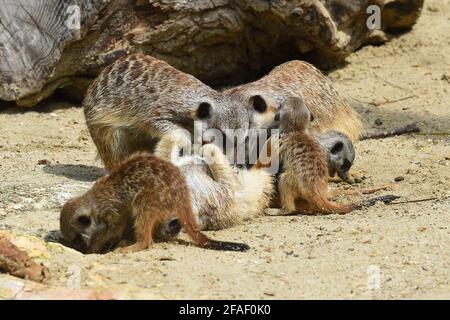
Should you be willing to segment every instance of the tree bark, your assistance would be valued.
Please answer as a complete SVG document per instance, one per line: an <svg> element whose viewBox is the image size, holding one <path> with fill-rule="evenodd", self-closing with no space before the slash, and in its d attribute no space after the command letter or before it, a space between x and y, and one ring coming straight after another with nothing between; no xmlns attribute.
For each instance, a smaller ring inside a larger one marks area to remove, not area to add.
<svg viewBox="0 0 450 320"><path fill-rule="evenodd" d="M15 101L18 105L29 107L35 105L59 88L81 100L88 84L102 69L120 56L136 52L146 53L167 61L175 67L192 74L210 85L230 85L257 78L278 64L293 59L304 59L326 66L335 65L364 44L372 42L371 38L375 35L379 38L380 30L370 30L367 26L367 6L378 5L381 10L382 30L395 30L411 28L419 16L424 0L198 0L3 0L0 10L0 100ZM79 7L81 28L77 27L75 6Z"/></svg>

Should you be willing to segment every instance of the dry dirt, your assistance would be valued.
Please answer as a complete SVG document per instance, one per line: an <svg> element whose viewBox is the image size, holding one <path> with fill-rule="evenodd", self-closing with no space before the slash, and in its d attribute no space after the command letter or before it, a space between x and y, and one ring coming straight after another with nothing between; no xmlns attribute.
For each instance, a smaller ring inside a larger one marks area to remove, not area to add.
<svg viewBox="0 0 450 320"><path fill-rule="evenodd" d="M209 233L213 238L247 242L252 248L248 253L229 253L210 251L174 242L156 244L151 250L133 254L82 255L57 245L47 245L48 254L40 258L51 271L49 284L65 286L75 267L81 271L81 287L86 288L125 285L151 293L151 298L295 299L308 298L450 298L450 1L426 1L422 17L411 32L397 36L384 46L366 47L349 57L347 65L328 74L342 93L349 97L364 119L366 130L395 128L414 121L419 121L422 133L378 140L367 140L356 143L357 155L354 171L366 178L359 183L350 185L343 183L331 187L352 190L358 190L392 184L392 191L381 191L376 194L394 193L402 197L399 201L434 198L428 201L391 205L382 204L344 216L261 217L243 225L226 230ZM67 103L54 101L43 104L35 112L2 107L0 116L0 229L44 238L49 231L58 229L59 207L66 199L88 188L103 172L100 163L95 160L96 152L86 130L81 107ZM395 182L397 176L405 177L403 181Z"/></svg>

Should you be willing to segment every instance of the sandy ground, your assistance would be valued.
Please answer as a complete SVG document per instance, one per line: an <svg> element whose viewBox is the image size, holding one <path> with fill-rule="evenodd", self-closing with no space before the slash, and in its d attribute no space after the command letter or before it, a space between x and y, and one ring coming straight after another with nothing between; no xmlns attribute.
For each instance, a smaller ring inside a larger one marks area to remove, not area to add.
<svg viewBox="0 0 450 320"><path fill-rule="evenodd" d="M392 191L382 191L377 194L393 193L402 196L401 201L430 198L435 200L393 205L379 204L372 208L341 216L262 217L231 229L209 233L213 238L247 242L252 248L248 253L227 253L204 250L176 242L156 244L151 250L133 254L84 255L56 246L48 246L49 256L42 260L50 269L52 276L48 284L65 286L73 268L81 268L81 287L107 287L123 284L152 292L152 297L169 298L278 299L323 298L450 298L450 31L450 1L431 0L426 2L422 17L412 32L399 36L381 47L366 47L351 56L345 66L328 74L341 92L349 97L363 117L367 130L375 128L387 129L418 121L423 133L379 140L365 140L356 144L358 156L353 170L366 178L359 183L351 185L343 183L331 187L352 190L358 190L392 184ZM103 172L101 165L95 158L96 152L86 130L81 108L72 104L51 102L43 105L35 112L2 107L0 116L0 229L44 238L49 231L58 229L59 207L66 199L88 188ZM42 159L50 160L50 164L37 164ZM397 176L404 176L404 181L394 182Z"/></svg>

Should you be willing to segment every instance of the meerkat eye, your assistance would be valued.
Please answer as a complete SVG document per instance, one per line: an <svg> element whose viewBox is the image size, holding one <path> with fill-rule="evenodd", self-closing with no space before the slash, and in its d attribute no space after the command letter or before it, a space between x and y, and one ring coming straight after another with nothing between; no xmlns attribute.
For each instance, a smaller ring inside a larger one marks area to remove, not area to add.
<svg viewBox="0 0 450 320"><path fill-rule="evenodd" d="M267 106L266 101L259 95L255 95L257 96L252 97L252 101L254 110L259 113L262 113L266 111L267 110Z"/></svg>
<svg viewBox="0 0 450 320"><path fill-rule="evenodd" d="M336 154L340 152L341 150L342 152L343 147L343 143L341 142L337 142L332 148L330 152L333 154Z"/></svg>
<svg viewBox="0 0 450 320"><path fill-rule="evenodd" d="M348 170L350 169L352 165L350 161L347 159L345 159L343 164L342 167L343 170Z"/></svg>
<svg viewBox="0 0 450 320"><path fill-rule="evenodd" d="M91 218L88 216L82 215L77 218L77 220L78 224L83 227L89 227L91 223Z"/></svg>
<svg viewBox="0 0 450 320"><path fill-rule="evenodd" d="M313 113L310 113L310 120L311 122L314 121L315 117L314 117Z"/></svg>
<svg viewBox="0 0 450 320"><path fill-rule="evenodd" d="M212 113L212 107L210 103L206 102L202 102L199 106L196 113L197 117L202 120L210 118Z"/></svg>

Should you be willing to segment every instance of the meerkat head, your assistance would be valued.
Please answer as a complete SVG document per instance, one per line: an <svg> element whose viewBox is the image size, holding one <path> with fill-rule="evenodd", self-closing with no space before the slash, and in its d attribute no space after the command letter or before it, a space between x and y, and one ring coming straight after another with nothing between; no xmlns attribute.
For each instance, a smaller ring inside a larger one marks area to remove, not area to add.
<svg viewBox="0 0 450 320"><path fill-rule="evenodd" d="M344 180L348 177L348 173L354 161L355 157L355 150L352 142L348 136L341 132L337 131L331 131L324 133L317 136L317 139L327 154L328 165L329 175L333 177L337 173L340 178Z"/></svg>
<svg viewBox="0 0 450 320"><path fill-rule="evenodd" d="M119 223L118 221L121 217L113 212L103 213L108 215L107 219L98 214L95 203L89 199L88 195L85 195L71 199L65 203L61 211L60 220L60 231L66 241L75 249L83 253L104 253L114 248L122 238L125 231L125 223Z"/></svg>
<svg viewBox="0 0 450 320"><path fill-rule="evenodd" d="M285 99L282 103L280 107L280 130L283 132L301 131L305 131L308 127L310 122L314 120L314 116L313 115L306 106L301 98L292 96Z"/></svg>
<svg viewBox="0 0 450 320"><path fill-rule="evenodd" d="M247 105L247 109L249 113L250 127L259 128L270 129L278 127L279 122L280 118L279 109L275 102L271 99L262 93L258 93L251 96Z"/></svg>
<svg viewBox="0 0 450 320"><path fill-rule="evenodd" d="M200 137L202 143L206 143L213 142L217 145L228 146L233 146L235 149L238 144L245 143L249 133L249 119L248 112L238 99L219 93L213 97L209 97L210 101L200 103L194 118L201 121L196 121L196 125L201 125L201 132L199 127L195 128L197 132L202 134L202 137L197 136L195 141L199 142Z"/></svg>

